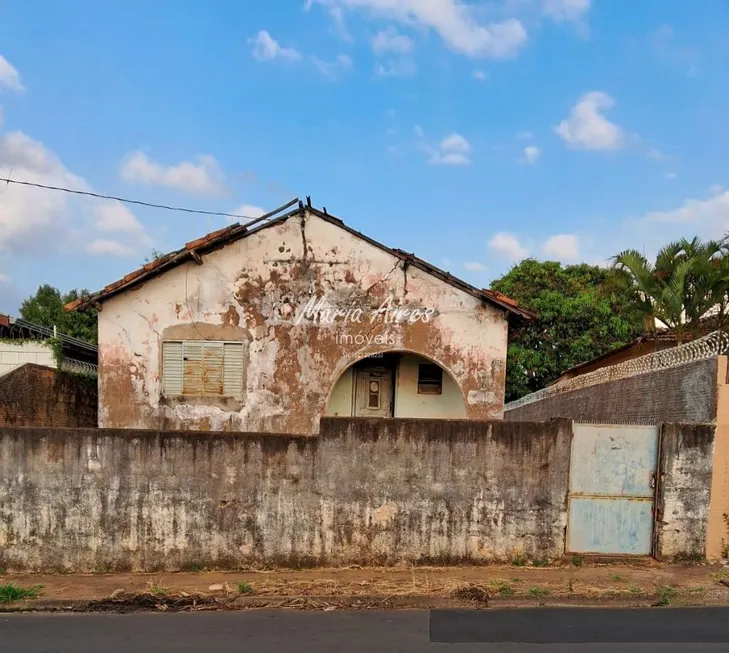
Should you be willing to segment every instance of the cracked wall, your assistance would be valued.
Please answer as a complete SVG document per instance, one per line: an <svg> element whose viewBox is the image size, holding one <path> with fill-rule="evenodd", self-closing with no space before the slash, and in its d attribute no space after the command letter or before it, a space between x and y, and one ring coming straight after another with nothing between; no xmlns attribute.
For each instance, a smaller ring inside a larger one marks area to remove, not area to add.
<svg viewBox="0 0 729 653"><path fill-rule="evenodd" d="M508 321L503 310L470 295L317 216L307 213L270 227L202 256L203 264L186 263L106 301L99 316L99 425L103 427L316 433L335 382L351 364L370 355L390 351L413 352L437 362L453 377L464 397L468 419L498 419L502 418ZM244 397L239 401L163 397L160 374L161 342L168 339L208 339L246 342ZM297 320L309 302L323 299L343 312L356 306L365 312L361 322L338 320L326 325L307 317ZM422 319L398 324L369 318L388 298L394 306L433 311L428 322Z"/></svg>
<svg viewBox="0 0 729 653"><path fill-rule="evenodd" d="M93 429L0 429L0 567L13 571L91 572L95 569L154 571L202 567L238 569L246 565L295 567L312 565L451 564L504 560L518 554L539 559L560 557L564 550L571 427L567 420L535 424L454 420L401 420L324 418L320 436L244 433L186 433Z"/></svg>

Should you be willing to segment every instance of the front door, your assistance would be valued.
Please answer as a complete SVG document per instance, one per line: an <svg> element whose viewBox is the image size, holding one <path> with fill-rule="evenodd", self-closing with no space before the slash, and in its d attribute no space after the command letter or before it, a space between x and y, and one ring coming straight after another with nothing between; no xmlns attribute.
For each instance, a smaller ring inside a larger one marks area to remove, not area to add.
<svg viewBox="0 0 729 653"><path fill-rule="evenodd" d="M392 369L384 366L367 366L356 368L355 373L355 406L354 415L360 417L393 417L393 400L394 390Z"/></svg>

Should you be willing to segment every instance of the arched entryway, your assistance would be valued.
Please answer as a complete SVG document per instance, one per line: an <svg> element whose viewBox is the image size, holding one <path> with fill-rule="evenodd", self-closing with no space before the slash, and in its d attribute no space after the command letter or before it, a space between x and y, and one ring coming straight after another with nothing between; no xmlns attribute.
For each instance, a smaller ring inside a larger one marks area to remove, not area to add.
<svg viewBox="0 0 729 653"><path fill-rule="evenodd" d="M335 383L329 397L326 412L327 416L391 417L410 418L463 418L467 416L465 403L460 388L448 371L432 360L412 352L387 352L358 361L346 369Z"/></svg>

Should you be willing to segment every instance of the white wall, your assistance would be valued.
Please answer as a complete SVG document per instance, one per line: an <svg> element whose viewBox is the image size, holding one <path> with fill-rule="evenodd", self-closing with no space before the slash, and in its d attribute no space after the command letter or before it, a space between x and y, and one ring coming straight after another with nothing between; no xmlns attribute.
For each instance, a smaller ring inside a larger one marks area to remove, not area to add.
<svg viewBox="0 0 729 653"><path fill-rule="evenodd" d="M329 400L326 414L329 416L352 416L353 412L353 403L354 377L353 368L349 367L336 383Z"/></svg>
<svg viewBox="0 0 729 653"><path fill-rule="evenodd" d="M427 359L413 355L404 355L401 359L397 369L395 397L395 417L408 418L465 418L467 414L461 390L451 376L445 371L443 372L442 389L442 395L417 394L418 380L418 365L430 363Z"/></svg>
<svg viewBox="0 0 729 653"><path fill-rule="evenodd" d="M44 341L26 341L22 342L0 341L0 375L7 373L26 363L33 363L55 368L56 365L52 350Z"/></svg>

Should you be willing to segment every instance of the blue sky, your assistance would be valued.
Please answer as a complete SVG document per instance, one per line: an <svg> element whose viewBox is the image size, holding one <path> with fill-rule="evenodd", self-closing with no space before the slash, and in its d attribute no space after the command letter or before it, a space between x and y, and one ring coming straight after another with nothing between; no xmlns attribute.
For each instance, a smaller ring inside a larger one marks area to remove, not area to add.
<svg viewBox="0 0 729 653"><path fill-rule="evenodd" d="M304 0L191 2L131 0L121 3L48 0L41 4L2 0L0 8L0 176L194 208L249 214L307 195L352 226L392 246L411 251L482 287L526 255L572 262L602 262L628 246L651 253L667 241L682 236L718 237L729 230L729 4L724 0L482 0ZM96 289L138 267L153 250L166 251L225 224L226 219L158 211L0 183L0 312L16 312L20 301L42 283Z"/></svg>

